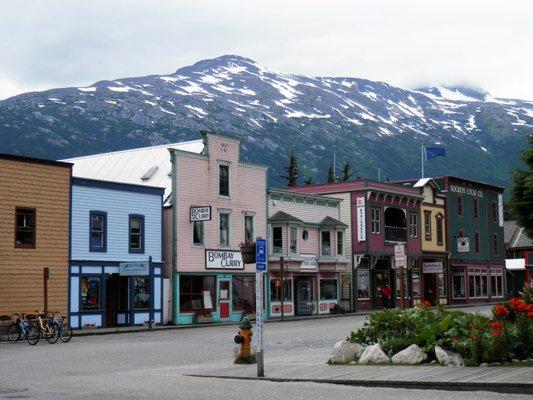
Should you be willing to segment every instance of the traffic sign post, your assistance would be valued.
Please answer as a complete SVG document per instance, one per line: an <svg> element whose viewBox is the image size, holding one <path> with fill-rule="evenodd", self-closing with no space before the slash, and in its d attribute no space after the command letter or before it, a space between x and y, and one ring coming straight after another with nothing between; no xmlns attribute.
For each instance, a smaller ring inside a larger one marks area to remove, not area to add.
<svg viewBox="0 0 533 400"><path fill-rule="evenodd" d="M266 240L258 237L256 240L256 339L256 343L257 377L264 377L264 366L263 343L263 296L264 286L263 281L264 273L266 270Z"/></svg>

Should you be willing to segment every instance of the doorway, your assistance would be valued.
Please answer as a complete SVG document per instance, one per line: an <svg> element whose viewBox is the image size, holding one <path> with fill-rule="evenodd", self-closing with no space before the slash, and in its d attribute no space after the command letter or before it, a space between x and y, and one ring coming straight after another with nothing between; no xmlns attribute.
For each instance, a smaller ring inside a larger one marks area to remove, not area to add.
<svg viewBox="0 0 533 400"><path fill-rule="evenodd" d="M301 278L296 280L296 299L295 297L296 304L296 315L312 315L314 310L313 299L313 280L309 278Z"/></svg>
<svg viewBox="0 0 533 400"><path fill-rule="evenodd" d="M227 279L221 279L218 283L218 297L219 315L220 319L225 319L230 318L230 292L231 294L230 288L231 282Z"/></svg>
<svg viewBox="0 0 533 400"><path fill-rule="evenodd" d="M436 280L437 274L424 274L423 282L424 286L424 300L425 300L429 302L434 306L436 302L437 284Z"/></svg>
<svg viewBox="0 0 533 400"><path fill-rule="evenodd" d="M383 308L384 304L382 294L382 290L385 285L388 285L391 289L390 273L389 271L385 271L373 270L373 283L372 287L373 289L373 304L374 308ZM392 306L391 304L392 290L391 295L388 300L388 306Z"/></svg>
<svg viewBox="0 0 533 400"><path fill-rule="evenodd" d="M129 286L129 277L116 274L111 274L106 276L106 302L105 325L107 327L113 327L121 325L129 325L130 321L129 308L129 293L130 295Z"/></svg>

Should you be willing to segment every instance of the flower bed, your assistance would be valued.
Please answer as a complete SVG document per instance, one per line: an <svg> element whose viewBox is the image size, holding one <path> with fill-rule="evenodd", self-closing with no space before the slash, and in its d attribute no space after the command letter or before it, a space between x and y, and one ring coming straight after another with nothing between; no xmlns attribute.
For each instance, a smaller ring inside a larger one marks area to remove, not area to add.
<svg viewBox="0 0 533 400"><path fill-rule="evenodd" d="M441 306L435 311L423 303L416 308L403 310L395 309L388 309L371 314L368 322L359 330L350 334L348 340L353 343L369 345L378 343L385 354L390 357L414 344L418 345L428 356L427 363L436 359L435 346L439 346L443 349L457 353L463 357L465 365L477 366L483 363L500 363L533 358L533 288L523 290L519 298L515 298L494 307L492 317L450 310L446 310Z"/></svg>

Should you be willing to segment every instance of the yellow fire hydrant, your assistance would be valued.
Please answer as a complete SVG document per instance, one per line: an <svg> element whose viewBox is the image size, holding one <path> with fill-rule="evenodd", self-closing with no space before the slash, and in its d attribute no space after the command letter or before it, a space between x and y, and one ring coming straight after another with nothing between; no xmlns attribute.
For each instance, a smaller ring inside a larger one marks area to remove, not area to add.
<svg viewBox="0 0 533 400"><path fill-rule="evenodd" d="M248 318L244 317L241 322L239 326L240 330L234 339L235 343L239 344L241 345L240 350L235 360L235 363L247 364L251 363L255 363L255 355L252 354L251 347L252 337L253 333L251 324Z"/></svg>

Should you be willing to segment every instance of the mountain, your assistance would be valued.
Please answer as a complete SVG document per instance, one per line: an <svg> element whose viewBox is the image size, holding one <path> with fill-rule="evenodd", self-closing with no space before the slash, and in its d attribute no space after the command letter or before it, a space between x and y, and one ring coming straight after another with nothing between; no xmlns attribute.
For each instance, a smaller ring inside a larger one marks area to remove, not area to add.
<svg viewBox="0 0 533 400"><path fill-rule="evenodd" d="M335 152L338 172L342 162L349 161L359 176L377 180L379 167L382 178L400 179L420 176L421 145L437 145L446 147L447 156L426 161L426 175L456 174L505 186L509 184L508 170L520 165L517 152L525 146L525 137L533 132L533 102L514 99L497 99L481 89L465 87L429 87L407 90L381 82L345 77L311 77L272 71L250 59L230 55L198 62L169 74L101 81L87 87L64 88L22 94L0 102L0 152L59 159L101 152L167 143L196 138L200 130L223 132L244 137L243 158L248 161L270 165L271 185L285 185L283 177L291 148L295 148L300 168L300 179L311 175L316 183L325 180L327 168Z"/></svg>

